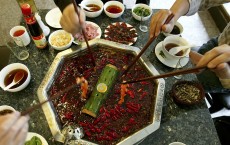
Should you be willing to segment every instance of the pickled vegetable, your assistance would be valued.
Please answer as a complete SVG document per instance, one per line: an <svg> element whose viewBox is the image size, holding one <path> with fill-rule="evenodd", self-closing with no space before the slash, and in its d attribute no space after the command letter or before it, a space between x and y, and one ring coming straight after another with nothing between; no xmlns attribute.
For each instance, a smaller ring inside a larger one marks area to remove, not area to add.
<svg viewBox="0 0 230 145"><path fill-rule="evenodd" d="M150 10L142 7L136 7L133 11L136 15L146 17L150 15Z"/></svg>
<svg viewBox="0 0 230 145"><path fill-rule="evenodd" d="M41 139L36 136L33 136L31 139L31 140L25 142L25 145L42 145L42 141L40 140Z"/></svg>

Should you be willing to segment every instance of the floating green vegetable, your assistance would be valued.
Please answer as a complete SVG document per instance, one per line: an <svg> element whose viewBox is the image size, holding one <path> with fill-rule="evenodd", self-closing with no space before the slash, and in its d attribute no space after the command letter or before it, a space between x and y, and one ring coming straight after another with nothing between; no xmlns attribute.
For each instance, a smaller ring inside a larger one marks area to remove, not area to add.
<svg viewBox="0 0 230 145"><path fill-rule="evenodd" d="M42 141L40 140L41 139L36 136L33 136L31 139L31 140L25 142L25 145L42 145Z"/></svg>
<svg viewBox="0 0 230 145"><path fill-rule="evenodd" d="M166 58L165 53L164 55L163 51L160 51L159 55L163 58Z"/></svg>
<svg viewBox="0 0 230 145"><path fill-rule="evenodd" d="M150 10L142 7L136 7L133 11L136 15L145 17L150 15Z"/></svg>

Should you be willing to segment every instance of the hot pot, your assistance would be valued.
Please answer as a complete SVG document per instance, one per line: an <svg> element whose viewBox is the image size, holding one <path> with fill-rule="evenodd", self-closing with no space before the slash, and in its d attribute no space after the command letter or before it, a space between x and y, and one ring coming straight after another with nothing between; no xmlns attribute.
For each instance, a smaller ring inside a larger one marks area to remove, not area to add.
<svg viewBox="0 0 230 145"><path fill-rule="evenodd" d="M148 106L152 108L152 117L150 120L151 123L139 130L133 133L129 136L123 139L117 144L122 145L132 144L136 143L142 139L146 137L158 129L160 126L163 102L165 83L164 79L156 79L156 87L155 96L153 102L152 101L153 106ZM48 91L49 91L51 86L55 80L61 67L67 58L75 57L79 55L83 52L87 51L87 48L85 44L81 44L81 48L75 49L70 48L57 54L48 71L38 89L37 92L40 102L48 99L49 97ZM52 134L55 140L61 142L65 142L67 139L66 134L63 134L63 128L58 117L54 106L52 102L48 102L42 106L42 108L46 118ZM96 46L105 46L109 48L107 49L112 49L117 51L121 51L127 53L131 53L136 56L140 52L139 48L110 41L102 39L96 39L89 41L90 48L93 48ZM151 75L158 75L158 72L151 63L145 56L140 56L139 62L144 69ZM86 144L96 144L94 143L83 139L75 140L75 143Z"/></svg>

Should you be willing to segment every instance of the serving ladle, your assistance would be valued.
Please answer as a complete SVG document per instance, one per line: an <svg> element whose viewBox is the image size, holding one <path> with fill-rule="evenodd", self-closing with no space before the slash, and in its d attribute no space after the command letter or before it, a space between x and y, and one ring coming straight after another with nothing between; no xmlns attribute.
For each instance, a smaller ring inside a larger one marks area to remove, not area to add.
<svg viewBox="0 0 230 145"><path fill-rule="evenodd" d="M175 55L179 52L182 51L186 52L189 48L194 47L191 45L188 45L184 46L180 46L171 48L169 51L170 54Z"/></svg>
<svg viewBox="0 0 230 145"><path fill-rule="evenodd" d="M91 8L93 7L89 7L82 4L78 4L81 8L87 10L85 11L93 12L93 10Z"/></svg>
<svg viewBox="0 0 230 145"><path fill-rule="evenodd" d="M7 86L3 89L5 91L9 89L20 82L24 77L24 72L22 71L18 71L15 75L12 82Z"/></svg>

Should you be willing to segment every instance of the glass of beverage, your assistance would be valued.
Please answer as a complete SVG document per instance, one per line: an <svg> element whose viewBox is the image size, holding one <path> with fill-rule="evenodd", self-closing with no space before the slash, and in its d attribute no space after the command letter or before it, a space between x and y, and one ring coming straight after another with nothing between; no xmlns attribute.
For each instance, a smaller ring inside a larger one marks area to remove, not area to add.
<svg viewBox="0 0 230 145"><path fill-rule="evenodd" d="M144 9L142 9L141 18L139 29L143 32L147 32L148 30L147 26L143 24L143 15Z"/></svg>

